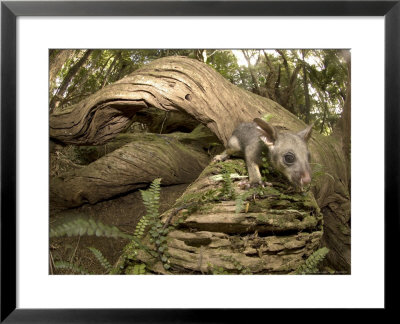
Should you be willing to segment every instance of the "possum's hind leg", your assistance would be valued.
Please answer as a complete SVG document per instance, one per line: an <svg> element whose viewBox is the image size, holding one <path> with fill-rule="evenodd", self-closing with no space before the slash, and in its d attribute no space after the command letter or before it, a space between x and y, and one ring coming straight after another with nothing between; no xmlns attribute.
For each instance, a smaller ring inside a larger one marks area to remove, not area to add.
<svg viewBox="0 0 400 324"><path fill-rule="evenodd" d="M231 155L237 152L240 152L241 150L240 142L236 136L233 136L229 139L226 150L219 155L217 155L213 158L213 162L220 162L224 161L230 157L230 155Z"/></svg>

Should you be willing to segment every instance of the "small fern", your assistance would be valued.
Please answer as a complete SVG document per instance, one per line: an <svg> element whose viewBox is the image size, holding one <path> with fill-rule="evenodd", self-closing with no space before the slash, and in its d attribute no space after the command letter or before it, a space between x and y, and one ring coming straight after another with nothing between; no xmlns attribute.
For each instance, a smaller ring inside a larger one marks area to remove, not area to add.
<svg viewBox="0 0 400 324"><path fill-rule="evenodd" d="M93 236L115 238L121 238L133 240L138 246L151 255L151 252L146 246L142 245L139 239L134 236L125 233L119 230L117 227L113 226L106 225L100 222L96 222L92 219L77 218L73 220L67 221L63 223L56 226L50 227L50 238L54 237L69 236L80 236L84 235Z"/></svg>
<svg viewBox="0 0 400 324"><path fill-rule="evenodd" d="M84 235L93 236L101 236L115 238L125 238L130 239L131 235L121 232L117 227L113 226L109 226L104 224L100 222L96 222L92 219L77 218L73 220L65 222L59 225L50 228L50 237L71 236L80 236Z"/></svg>
<svg viewBox="0 0 400 324"><path fill-rule="evenodd" d="M252 274L251 270L247 267L243 266L240 262L233 257L231 256L222 256L221 259L232 263L236 269L239 273L244 274Z"/></svg>
<svg viewBox="0 0 400 324"><path fill-rule="evenodd" d="M161 179L157 177L151 184L148 190L144 191L142 190L140 191L142 196L143 202L146 208L146 213L147 211L146 217L150 220L155 220L159 215L159 211L160 187Z"/></svg>
<svg viewBox="0 0 400 324"><path fill-rule="evenodd" d="M112 269L112 267L108 260L107 260L99 250L93 247L92 247L87 248L91 251L102 266L107 272L110 272Z"/></svg>
<svg viewBox="0 0 400 324"><path fill-rule="evenodd" d="M146 208L146 215L143 217L144 221L137 228L137 234L142 235L144 231L143 226L150 226L149 233L150 241L155 244L157 253L160 260L163 264L164 267L167 271L170 267L169 262L169 255L167 251L166 237L169 231L160 220L159 213L160 187L161 179L159 178L153 181L150 186L149 189L145 191L141 191L143 202Z"/></svg>
<svg viewBox="0 0 400 324"><path fill-rule="evenodd" d="M144 264L135 264L133 267L133 274L137 275L141 275L146 274L146 265Z"/></svg>
<svg viewBox="0 0 400 324"><path fill-rule="evenodd" d="M228 275L230 274L225 268L221 266L217 266L212 264L209 262L208 263L208 270L214 275Z"/></svg>
<svg viewBox="0 0 400 324"><path fill-rule="evenodd" d="M222 174L223 181L222 185L221 194L221 198L228 199L235 199L235 192L230 174L227 170L224 170Z"/></svg>
<svg viewBox="0 0 400 324"><path fill-rule="evenodd" d="M243 203L247 202L248 198L255 194L257 192L253 189L255 188L251 188L238 196L237 195L235 202L235 213L237 214L242 212L244 208L245 204Z"/></svg>
<svg viewBox="0 0 400 324"><path fill-rule="evenodd" d="M66 261L56 261L54 262L54 266L56 269L63 270L67 270L78 274L82 274L85 275L90 273L85 269L81 267Z"/></svg>
<svg viewBox="0 0 400 324"><path fill-rule="evenodd" d="M295 272L295 274L315 274L319 272L318 265L322 262L329 251L329 249L325 247L319 249L309 256L305 262L305 263L300 266Z"/></svg>
<svg viewBox="0 0 400 324"><path fill-rule="evenodd" d="M141 239L143 236L146 229L149 224L148 216L147 218L145 214L139 221L137 224L135 228L134 235L137 239Z"/></svg>

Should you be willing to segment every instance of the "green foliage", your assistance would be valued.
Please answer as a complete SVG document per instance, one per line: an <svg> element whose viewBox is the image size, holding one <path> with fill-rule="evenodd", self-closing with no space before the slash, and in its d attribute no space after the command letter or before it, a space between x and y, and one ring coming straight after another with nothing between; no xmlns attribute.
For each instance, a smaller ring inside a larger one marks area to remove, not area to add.
<svg viewBox="0 0 400 324"><path fill-rule="evenodd" d="M166 237L169 231L169 228L165 227L161 220L159 216L159 210L160 188L161 179L158 178L153 181L150 186L149 189L145 191L141 191L143 202L146 208L145 222L143 223L150 226L149 233L150 238L150 242L155 243L156 251L165 269L167 270L170 268L169 261L169 255L167 251L167 241ZM141 231L137 229L140 235ZM140 228L143 227L141 223Z"/></svg>
<svg viewBox="0 0 400 324"><path fill-rule="evenodd" d="M250 197L253 195L254 195L255 190L254 188L250 188L250 189L237 196L235 200L235 213L237 214L243 211L243 209L245 205L245 203L248 199Z"/></svg>
<svg viewBox="0 0 400 324"><path fill-rule="evenodd" d="M61 270L65 270L79 274L89 274L89 272L85 269L69 262L65 261L55 261L54 264L55 269Z"/></svg>
<svg viewBox="0 0 400 324"><path fill-rule="evenodd" d="M229 200L231 199L235 199L236 194L234 189L232 180L229 172L225 170L224 170L222 174L223 181L222 183L222 187L221 191L220 198Z"/></svg>
<svg viewBox="0 0 400 324"><path fill-rule="evenodd" d="M224 267L220 266L213 265L210 263L208 263L208 268L210 272L214 275L228 275L230 274Z"/></svg>
<svg viewBox="0 0 400 324"><path fill-rule="evenodd" d="M200 192L187 193L183 196L177 200L174 206L180 209L185 209L184 215L186 216L191 214L197 211L202 210L207 206L207 203L218 201L220 196L220 190L216 189L212 189ZM180 218L179 221L182 222L184 218Z"/></svg>
<svg viewBox="0 0 400 324"><path fill-rule="evenodd" d="M221 256L221 259L228 262L232 263L236 270L237 271L228 270L221 266L214 265L209 262L208 263L208 270L214 275L227 275L235 273L244 274L252 274L251 270L243 265L233 257L231 256Z"/></svg>
<svg viewBox="0 0 400 324"><path fill-rule="evenodd" d="M211 50L207 51L212 53L208 54L207 63L211 66L217 71L225 78L234 84L238 84L240 81L239 67L236 56L229 50Z"/></svg>
<svg viewBox="0 0 400 324"><path fill-rule="evenodd" d="M262 164L260 170L262 176L262 180L264 181L268 181L268 175L269 175L271 171L271 167L269 163L268 158L265 153L266 152L262 152Z"/></svg>
<svg viewBox="0 0 400 324"><path fill-rule="evenodd" d="M236 269L240 274L252 274L251 270L247 267L244 266L238 261L233 257L231 256L222 256L221 259L232 263Z"/></svg>
<svg viewBox="0 0 400 324"><path fill-rule="evenodd" d="M305 263L300 266L295 272L295 274L315 274L319 272L318 265L322 262L329 251L329 249L325 247L319 249L309 256L305 262Z"/></svg>
<svg viewBox="0 0 400 324"><path fill-rule="evenodd" d="M143 202L146 208L146 216L149 220L154 221L157 217L158 219L159 211L160 187L161 179L157 177L151 184L148 190L145 191L141 190L141 194Z"/></svg>
<svg viewBox="0 0 400 324"><path fill-rule="evenodd" d="M141 275L146 274L146 265L144 264L136 264L133 266L132 273L136 275Z"/></svg>
<svg viewBox="0 0 400 324"><path fill-rule="evenodd" d="M261 198L265 197L266 194L270 193L275 190L273 189L268 187L256 186L258 187L253 187L248 189L241 194L236 197L235 204L236 208L234 213L238 213L242 212L245 206L249 207L248 203L250 199L251 200L250 198L255 199L257 196L257 198Z"/></svg>
<svg viewBox="0 0 400 324"><path fill-rule="evenodd" d="M83 235L103 237L114 238L131 239L136 248L140 249L153 256L153 254L151 250L140 242L139 238L125 233L121 231L115 226L109 226L102 223L94 221L93 219L85 219L81 217L70 220L65 220L57 225L50 227L50 238L65 236L79 236ZM116 272L109 263L99 251L93 248L89 248L106 270L110 272ZM67 263L58 265L67 269ZM70 268L71 271L77 272L75 268Z"/></svg>
<svg viewBox="0 0 400 324"><path fill-rule="evenodd" d="M107 272L110 272L112 269L112 267L108 260L107 260L99 250L93 247L92 247L87 248L91 251L102 266Z"/></svg>
<svg viewBox="0 0 400 324"><path fill-rule="evenodd" d="M267 114L263 116L262 115L262 119L266 121L266 122L270 122L270 120L275 116L272 114Z"/></svg>
<svg viewBox="0 0 400 324"><path fill-rule="evenodd" d="M94 221L93 219L88 219L79 218L67 221L55 226L50 226L50 237L71 236L78 236L85 235L92 236L94 235L99 237L103 236L113 238L123 238L130 239L132 236L122 232L115 226L109 226L102 223Z"/></svg>
<svg viewBox="0 0 400 324"><path fill-rule="evenodd" d="M134 235L137 239L141 239L143 236L149 224L149 221L147 215L144 215L139 221L135 228Z"/></svg>
<svg viewBox="0 0 400 324"><path fill-rule="evenodd" d="M143 202L146 208L146 214L138 223L135 229L133 236L122 232L115 226L109 226L91 219L78 218L62 222L50 228L50 237L90 235L95 235L100 237L121 238L132 240L130 245L134 250L133 255L137 254L136 250L140 249L146 252L152 256L157 255L163 263L165 269L168 270L170 268L169 261L169 255L167 251L166 238L170 228L164 226L159 217L159 210L160 188L161 179L155 179L151 184L148 190L141 192ZM100 251L90 246L89 249L107 272L114 272L113 268L109 262ZM140 242L143 237L145 232L148 227L150 227L149 232L151 242L155 243L156 249L156 253ZM60 261L55 268L62 269L67 269L74 272L84 272L86 271L68 262ZM143 272L143 265L133 272Z"/></svg>

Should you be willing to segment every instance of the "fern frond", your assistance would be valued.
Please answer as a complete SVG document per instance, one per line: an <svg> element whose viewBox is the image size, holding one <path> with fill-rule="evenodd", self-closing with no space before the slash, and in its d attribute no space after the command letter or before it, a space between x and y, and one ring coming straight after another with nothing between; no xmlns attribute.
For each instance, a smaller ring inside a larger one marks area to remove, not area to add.
<svg viewBox="0 0 400 324"><path fill-rule="evenodd" d="M150 186L146 191L141 190L142 199L144 204L145 205L148 219L154 221L158 218L159 214L159 205L160 193L161 187L160 189L161 178L154 179Z"/></svg>
<svg viewBox="0 0 400 324"><path fill-rule="evenodd" d="M109 262L99 250L93 247L91 247L87 248L91 251L99 262L107 272L111 271L112 267L110 263Z"/></svg>
<svg viewBox="0 0 400 324"><path fill-rule="evenodd" d="M121 232L117 227L113 226L109 226L104 224L100 222L96 222L92 219L88 219L78 218L61 224L50 228L50 237L70 236L87 235L92 236L92 235L108 237L115 238L125 238L130 239L132 236L128 234Z"/></svg>
<svg viewBox="0 0 400 324"><path fill-rule="evenodd" d="M145 214L139 221L135 227L134 236L139 239L142 238L145 231L148 225L149 225L149 221L147 216Z"/></svg>
<svg viewBox="0 0 400 324"><path fill-rule="evenodd" d="M133 274L140 275L146 274L146 265L144 264L135 264L133 267Z"/></svg>
<svg viewBox="0 0 400 324"><path fill-rule="evenodd" d="M72 236L85 235L91 236L95 235L99 237L120 238L128 239L132 240L145 251L151 254L151 252L148 248L141 244L138 238L120 231L117 227L113 226L106 225L100 222L96 222L92 219L88 219L78 218L61 224L50 228L50 237Z"/></svg>
<svg viewBox="0 0 400 324"><path fill-rule="evenodd" d="M54 267L57 269L63 270L67 270L71 271L75 273L81 274L85 275L90 273L85 269L81 267L66 261L55 261L54 263Z"/></svg>
<svg viewBox="0 0 400 324"><path fill-rule="evenodd" d="M223 181L221 193L222 197L228 199L234 199L235 197L235 192L233 187L233 183L229 172L226 170L224 170L222 174Z"/></svg>
<svg viewBox="0 0 400 324"><path fill-rule="evenodd" d="M318 273L319 269L318 270L318 266L323 260L329 251L329 249L325 247L319 249L309 256L305 262L305 263L300 266L295 272L295 274L313 274Z"/></svg>

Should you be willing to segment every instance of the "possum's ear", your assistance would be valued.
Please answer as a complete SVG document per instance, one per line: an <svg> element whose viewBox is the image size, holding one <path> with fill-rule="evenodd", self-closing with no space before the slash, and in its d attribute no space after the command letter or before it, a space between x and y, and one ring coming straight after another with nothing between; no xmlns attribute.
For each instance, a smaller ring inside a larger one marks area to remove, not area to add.
<svg viewBox="0 0 400 324"><path fill-rule="evenodd" d="M271 125L265 121L259 118L256 118L252 121L259 127L257 127L261 132L261 134L260 139L264 141L266 145L274 145L275 142L277 137L277 132L275 128Z"/></svg>
<svg viewBox="0 0 400 324"><path fill-rule="evenodd" d="M307 142L311 136L313 124L312 124L307 127L307 128L303 130L296 134L299 136L305 141Z"/></svg>

